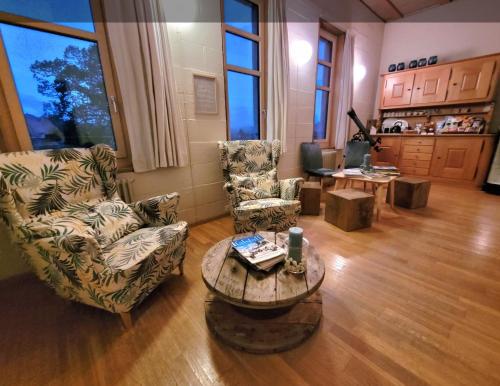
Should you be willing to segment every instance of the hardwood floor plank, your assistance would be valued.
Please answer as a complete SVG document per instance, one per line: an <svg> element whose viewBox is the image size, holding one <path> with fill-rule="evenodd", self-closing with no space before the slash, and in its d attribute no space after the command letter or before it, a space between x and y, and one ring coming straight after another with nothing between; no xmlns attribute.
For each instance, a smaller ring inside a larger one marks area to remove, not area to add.
<svg viewBox="0 0 500 386"><path fill-rule="evenodd" d="M500 224L500 198L470 189L433 183L427 209L383 211L381 220L368 229L347 233L323 221L322 216L303 216L298 223L325 263L326 275L320 290L323 298L323 318L316 333L299 347L284 353L260 356L234 351L213 337L206 327L203 305L207 289L201 278L201 263L203 256L216 242L233 234L232 218L224 217L190 228L184 276L173 275L132 313L134 325L130 331L123 330L119 317L100 310L60 299L34 277L27 275L0 283L0 385L270 385L500 385Z"/></svg>

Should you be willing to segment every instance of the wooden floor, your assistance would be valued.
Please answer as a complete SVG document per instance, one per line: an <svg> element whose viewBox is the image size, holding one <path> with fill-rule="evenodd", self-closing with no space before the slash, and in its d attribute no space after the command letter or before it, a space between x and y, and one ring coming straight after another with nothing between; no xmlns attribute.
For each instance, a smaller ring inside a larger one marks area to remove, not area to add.
<svg viewBox="0 0 500 386"><path fill-rule="evenodd" d="M214 242L232 234L232 224L229 217L191 228L184 277L173 276L133 313L135 324L133 330L123 331L118 317L99 310L59 299L35 279L26 278L12 286L13 282L0 284L0 385L186 385L207 384L254 385L291 385L300 384L323 385L500 385L500 198L477 191L434 184L428 208L411 211L400 209L397 215L385 209L381 221L368 230L346 233L324 222L321 217L303 217L300 224L325 261L326 275L322 288L324 316L319 329L312 338L298 348L282 354L259 356L233 351L214 339L205 326L203 305L206 289L199 274L202 255Z"/></svg>

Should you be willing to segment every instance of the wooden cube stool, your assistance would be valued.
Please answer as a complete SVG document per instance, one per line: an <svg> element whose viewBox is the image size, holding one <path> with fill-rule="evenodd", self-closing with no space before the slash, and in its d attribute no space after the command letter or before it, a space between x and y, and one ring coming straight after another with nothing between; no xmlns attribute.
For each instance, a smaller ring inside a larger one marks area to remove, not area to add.
<svg viewBox="0 0 500 386"><path fill-rule="evenodd" d="M325 220L330 223L340 228L345 231L351 231L363 228L370 227L372 222L375 199L374 195L361 191L349 189L339 190L327 193L325 213Z"/></svg>
<svg viewBox="0 0 500 386"><path fill-rule="evenodd" d="M319 215L320 211L321 193L322 190L320 182L305 182L302 188L300 198L302 209L302 215Z"/></svg>
<svg viewBox="0 0 500 386"><path fill-rule="evenodd" d="M401 177L395 180L395 192L394 199L395 205L406 208L413 209L426 207L431 186L431 182L427 180L411 177ZM387 202L389 202L390 192L387 193Z"/></svg>

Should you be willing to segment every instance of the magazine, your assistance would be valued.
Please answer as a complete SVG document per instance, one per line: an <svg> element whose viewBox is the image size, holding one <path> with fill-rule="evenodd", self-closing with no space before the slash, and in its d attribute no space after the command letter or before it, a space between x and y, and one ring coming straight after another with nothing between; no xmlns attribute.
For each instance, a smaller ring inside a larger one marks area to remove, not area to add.
<svg viewBox="0 0 500 386"><path fill-rule="evenodd" d="M259 269L268 270L283 259L286 253L284 249L269 241L260 235L256 234L254 235L235 240L232 243L233 248L237 251L239 255L252 265Z"/></svg>

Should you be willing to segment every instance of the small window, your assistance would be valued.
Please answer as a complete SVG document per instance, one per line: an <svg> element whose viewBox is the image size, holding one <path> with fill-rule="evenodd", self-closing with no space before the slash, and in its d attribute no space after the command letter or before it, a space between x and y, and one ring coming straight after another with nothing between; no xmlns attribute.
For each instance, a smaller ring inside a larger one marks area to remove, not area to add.
<svg viewBox="0 0 500 386"><path fill-rule="evenodd" d="M20 1L0 0L0 65L3 74L0 80L0 111L6 123L0 127L1 136L6 140L0 146L2 151L54 149L72 147L89 147L100 143L107 144L116 149L120 167L130 166L127 149L116 97L117 91L103 23L103 16L98 1L88 0L24 0Z"/></svg>
<svg viewBox="0 0 500 386"><path fill-rule="evenodd" d="M334 71L336 44L337 40L336 36L321 28L318 45L315 103L314 118L313 137L315 141L319 142L325 146L328 146L331 132L331 107L333 98L334 82Z"/></svg>
<svg viewBox="0 0 500 386"><path fill-rule="evenodd" d="M0 29L11 70L34 150L91 146L95 144L104 143L116 149L109 108L105 94L103 75L96 42L40 31L28 28L0 23Z"/></svg>
<svg viewBox="0 0 500 386"><path fill-rule="evenodd" d="M224 22L222 27L224 40L224 61L226 92L228 132L228 138L232 140L243 140L260 139L265 122L261 113L261 108L264 104L264 72L262 67L263 33L259 28L259 24L261 8L258 0L223 0L223 6Z"/></svg>
<svg viewBox="0 0 500 386"><path fill-rule="evenodd" d="M239 30L256 35L259 35L259 9L258 5L250 1L244 0L224 0L224 23Z"/></svg>
<svg viewBox="0 0 500 386"><path fill-rule="evenodd" d="M11 0L0 0L0 11L11 14L21 16L74 28L90 32L95 32L93 20L92 11L89 0L20 0L15 1Z"/></svg>

